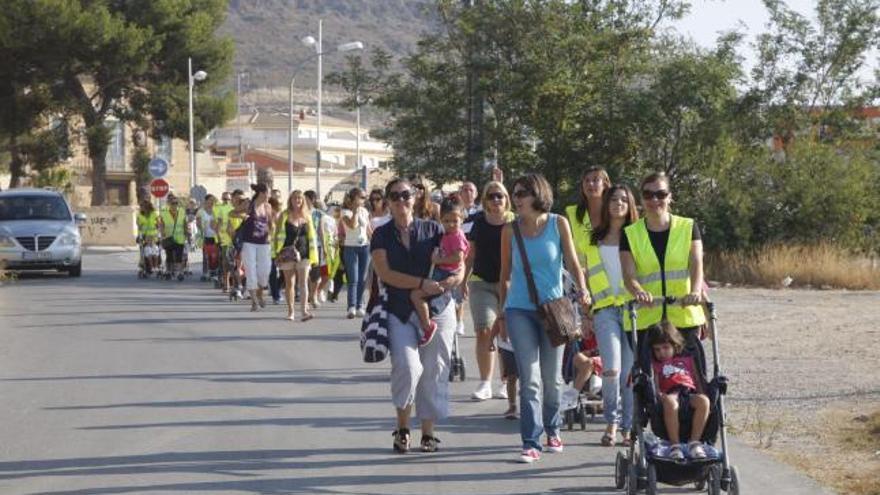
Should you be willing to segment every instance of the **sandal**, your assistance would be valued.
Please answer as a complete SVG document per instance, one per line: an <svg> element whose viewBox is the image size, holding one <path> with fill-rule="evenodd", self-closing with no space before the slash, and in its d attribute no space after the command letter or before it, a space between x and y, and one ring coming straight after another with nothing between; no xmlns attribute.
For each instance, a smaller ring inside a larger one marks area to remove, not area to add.
<svg viewBox="0 0 880 495"><path fill-rule="evenodd" d="M602 446L609 447L613 447L615 444L615 435L610 433L606 431L603 435L600 442Z"/></svg>
<svg viewBox="0 0 880 495"><path fill-rule="evenodd" d="M516 405L511 405L508 409L504 414L504 418L508 420L515 420L519 419L519 418Z"/></svg>
<svg viewBox="0 0 880 495"><path fill-rule="evenodd" d="M621 431L622 439L621 445L625 447L627 447L631 446L632 441L631 440L630 431L628 430L623 430Z"/></svg>
<svg viewBox="0 0 880 495"><path fill-rule="evenodd" d="M392 434L394 438L393 445L393 449L394 451L402 454L408 452L410 447L410 430L407 428L402 428L395 430Z"/></svg>
<svg viewBox="0 0 880 495"><path fill-rule="evenodd" d="M301 319L301 322L306 322L314 318L314 315L310 313L306 313Z"/></svg>
<svg viewBox="0 0 880 495"><path fill-rule="evenodd" d="M435 452L438 450L439 439L433 436L423 434L420 441L422 452L430 453Z"/></svg>

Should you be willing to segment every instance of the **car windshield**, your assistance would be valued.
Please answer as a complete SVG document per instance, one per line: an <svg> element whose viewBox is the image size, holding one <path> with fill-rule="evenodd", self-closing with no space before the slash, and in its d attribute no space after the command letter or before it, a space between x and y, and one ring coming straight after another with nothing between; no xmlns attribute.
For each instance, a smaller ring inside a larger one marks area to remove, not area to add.
<svg viewBox="0 0 880 495"><path fill-rule="evenodd" d="M0 198L0 221L19 220L70 220L70 212L65 202L61 197L44 195L25 195L19 196L4 197Z"/></svg>

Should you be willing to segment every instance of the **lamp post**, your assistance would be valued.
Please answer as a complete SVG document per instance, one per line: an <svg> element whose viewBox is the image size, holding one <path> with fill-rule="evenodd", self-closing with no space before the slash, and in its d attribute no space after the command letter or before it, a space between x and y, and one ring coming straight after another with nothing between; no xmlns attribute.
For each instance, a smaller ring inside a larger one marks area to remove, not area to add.
<svg viewBox="0 0 880 495"><path fill-rule="evenodd" d="M196 178L195 148L194 137L194 126L193 97L194 85L196 81L204 81L207 77L207 72L200 70L195 73L192 70L192 57L188 59L188 73L189 113L189 135L190 167L190 187L191 189L197 185Z"/></svg>
<svg viewBox="0 0 880 495"><path fill-rule="evenodd" d="M318 40L311 36L306 36L300 41L307 46L315 46L316 50L315 54L302 62L297 69L304 63L312 58L317 57L318 61L318 77L317 86L318 90L317 103L316 164L316 186L315 191L318 197L321 197L320 179L321 163L321 132L322 104L322 88L323 72L322 65L324 52L322 46L322 31L323 21L319 20ZM292 189L293 164L293 86L295 79L295 73L291 80L289 102L290 117L289 130L288 167L289 177L289 188ZM364 49L364 44L358 40L338 45L336 52L345 52Z"/></svg>

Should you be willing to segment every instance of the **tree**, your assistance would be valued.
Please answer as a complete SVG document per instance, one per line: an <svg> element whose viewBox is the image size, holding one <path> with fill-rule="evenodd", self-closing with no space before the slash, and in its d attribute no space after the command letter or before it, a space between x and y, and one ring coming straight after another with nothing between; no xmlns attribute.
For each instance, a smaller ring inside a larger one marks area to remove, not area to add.
<svg viewBox="0 0 880 495"><path fill-rule="evenodd" d="M83 131L92 168L92 205L101 205L105 200L106 155L111 135L107 120L113 118L151 129L154 134L181 138L187 136L187 57L192 57L196 67L209 72L210 78L200 88L196 109L195 127L199 135L223 122L231 112L231 100L209 94L211 87L219 86L229 73L233 50L231 40L215 36L215 32L225 18L226 0L193 0L189 2L129 2L110 0L13 0L11 6L0 14L6 17L0 24L22 23L38 38L32 40L40 49L22 53L16 62L32 66L33 80L56 85L55 100L64 102L70 113L82 121Z"/></svg>

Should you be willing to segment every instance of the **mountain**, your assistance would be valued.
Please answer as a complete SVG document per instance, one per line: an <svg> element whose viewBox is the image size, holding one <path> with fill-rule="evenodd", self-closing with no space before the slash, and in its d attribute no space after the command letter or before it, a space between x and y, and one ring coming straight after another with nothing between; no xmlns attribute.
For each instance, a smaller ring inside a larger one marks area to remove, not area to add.
<svg viewBox="0 0 880 495"><path fill-rule="evenodd" d="M318 38L318 20L323 18L324 74L343 67L344 55L332 52L338 44L353 41L362 41L368 54L372 48L379 47L397 56L405 55L414 48L416 42L423 33L434 31L439 27L433 0L230 0L228 17L220 33L233 37L236 44L236 70L248 72L247 90L252 91L258 88L286 88L296 65L314 54L314 48L303 45L299 39L309 35ZM303 89L316 87L317 61L308 61L297 75L297 87Z"/></svg>

